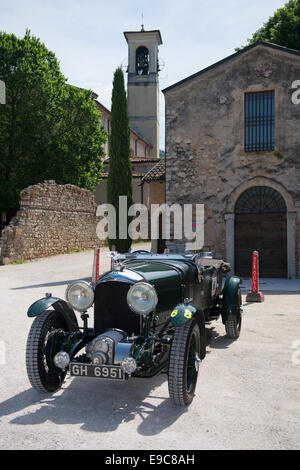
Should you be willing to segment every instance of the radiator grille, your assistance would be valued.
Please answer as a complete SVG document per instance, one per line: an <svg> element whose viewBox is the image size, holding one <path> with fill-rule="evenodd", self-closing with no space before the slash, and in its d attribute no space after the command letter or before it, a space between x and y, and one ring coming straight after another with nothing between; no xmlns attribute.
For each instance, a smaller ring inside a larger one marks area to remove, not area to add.
<svg viewBox="0 0 300 470"><path fill-rule="evenodd" d="M138 335L140 334L140 316L131 311L127 303L126 297L131 284L117 281L101 282L96 286L95 293L94 316L94 324L95 334L100 334L107 330L107 329L116 328L123 330L129 335L133 334Z"/></svg>

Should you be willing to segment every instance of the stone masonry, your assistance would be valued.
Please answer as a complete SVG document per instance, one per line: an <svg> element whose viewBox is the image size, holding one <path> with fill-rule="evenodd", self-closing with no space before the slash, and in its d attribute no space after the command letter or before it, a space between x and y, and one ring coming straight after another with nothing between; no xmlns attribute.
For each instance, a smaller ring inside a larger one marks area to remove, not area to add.
<svg viewBox="0 0 300 470"><path fill-rule="evenodd" d="M0 262L4 264L22 260L26 260L65 253L72 251L90 249L101 245L101 241L96 236L96 226L100 218L96 217L96 211L97 207L94 198L94 194L90 191L70 184L58 185L53 180L25 188L20 195L20 209L12 221L2 232L2 246Z"/></svg>
<svg viewBox="0 0 300 470"><path fill-rule="evenodd" d="M256 46L217 64L164 90L166 106L166 202L170 204L199 203L205 204L205 243L204 250L212 250L216 256L229 260L234 266L234 220L235 204L239 196L246 190L254 186L265 186L273 188L281 194L287 206L288 268L288 277L300 276L300 161L299 157L300 141L299 125L300 107L292 102L293 82L300 79L300 55L258 42ZM275 90L275 151L244 152L244 97L246 92Z"/></svg>

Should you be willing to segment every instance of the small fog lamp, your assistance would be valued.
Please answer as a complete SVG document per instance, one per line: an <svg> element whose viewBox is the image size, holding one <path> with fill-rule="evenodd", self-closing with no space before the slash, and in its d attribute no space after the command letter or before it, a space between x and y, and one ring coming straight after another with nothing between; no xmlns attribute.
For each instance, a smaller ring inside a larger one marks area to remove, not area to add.
<svg viewBox="0 0 300 470"><path fill-rule="evenodd" d="M69 364L70 362L70 358L68 353L64 351L59 351L54 357L53 361L56 367L61 369L65 369Z"/></svg>
<svg viewBox="0 0 300 470"><path fill-rule="evenodd" d="M136 370L137 366L136 360L134 358L130 357L123 359L121 363L121 367L124 372L125 373L129 375L130 375Z"/></svg>

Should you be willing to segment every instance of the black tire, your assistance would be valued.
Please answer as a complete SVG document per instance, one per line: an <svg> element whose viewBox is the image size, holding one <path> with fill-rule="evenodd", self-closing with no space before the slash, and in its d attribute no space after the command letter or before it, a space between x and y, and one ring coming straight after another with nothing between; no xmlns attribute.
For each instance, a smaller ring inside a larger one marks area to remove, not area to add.
<svg viewBox="0 0 300 470"><path fill-rule="evenodd" d="M170 353L168 377L169 396L177 406L187 406L192 402L197 381L198 373L196 366L196 354L199 359L201 349L200 344L200 332L199 325L196 319L194 317L191 321L180 327L176 328L174 335Z"/></svg>
<svg viewBox="0 0 300 470"><path fill-rule="evenodd" d="M202 360L205 358L206 354L206 348L207 342L206 333L205 320L205 316L203 312L202 311L198 311L197 316L196 316L200 330L200 359Z"/></svg>
<svg viewBox="0 0 300 470"><path fill-rule="evenodd" d="M27 374L32 387L41 393L53 393L60 388L66 376L66 372L53 367L53 364L48 364L48 360L46 356L46 351L47 335L52 331L58 329L63 329L65 332L69 330L61 313L53 310L47 310L35 318L35 319L30 329L26 347L26 362Z"/></svg>
<svg viewBox="0 0 300 470"><path fill-rule="evenodd" d="M242 303L241 296L241 292L239 288L236 296L235 309L236 310L234 315L230 315L225 323L225 329L227 336L231 339L238 339L240 335L241 330L242 320L241 310L240 308Z"/></svg>

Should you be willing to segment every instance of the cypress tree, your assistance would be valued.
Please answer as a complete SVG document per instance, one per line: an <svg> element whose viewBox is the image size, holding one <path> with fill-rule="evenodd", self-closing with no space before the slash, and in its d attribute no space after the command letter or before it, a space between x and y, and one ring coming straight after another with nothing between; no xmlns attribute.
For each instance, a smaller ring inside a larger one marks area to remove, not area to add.
<svg viewBox="0 0 300 470"><path fill-rule="evenodd" d="M111 130L109 142L109 173L107 183L107 203L111 204L115 207L116 213L116 239L109 238L109 246L111 250L114 245L117 251L121 253L127 252L130 249L132 240L128 236L128 229L126 239L119 239L119 217L126 217L127 225L127 229L130 222L127 211L120 214L119 203L119 196L127 196L127 207L131 206L133 202L132 195L132 173L130 155L130 135L127 98L125 89L123 72L121 67L118 67L114 74L111 111Z"/></svg>

